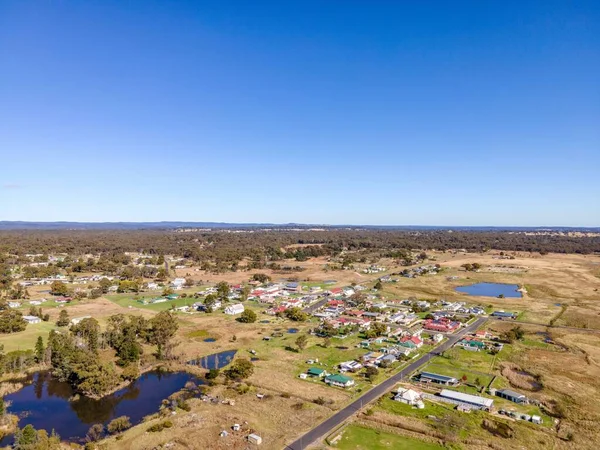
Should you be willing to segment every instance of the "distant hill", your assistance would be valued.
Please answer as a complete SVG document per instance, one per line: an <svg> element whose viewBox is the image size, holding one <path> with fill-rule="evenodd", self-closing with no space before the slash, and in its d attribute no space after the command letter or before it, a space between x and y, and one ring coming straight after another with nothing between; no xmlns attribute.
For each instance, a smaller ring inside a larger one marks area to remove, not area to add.
<svg viewBox="0 0 600 450"><path fill-rule="evenodd" d="M555 227L551 226L529 227L464 226L436 226L402 225L381 226L377 225L334 225L289 223L285 224L263 223L237 223L215 222L192 222L174 221L152 222L69 222L65 221L53 222L5 221L0 221L0 230L115 230L172 229L191 228L218 229L310 229L314 228L327 229L349 229L415 231L435 231L444 230L467 231L506 231L519 232L546 231L559 232L563 231L600 232L600 227Z"/></svg>

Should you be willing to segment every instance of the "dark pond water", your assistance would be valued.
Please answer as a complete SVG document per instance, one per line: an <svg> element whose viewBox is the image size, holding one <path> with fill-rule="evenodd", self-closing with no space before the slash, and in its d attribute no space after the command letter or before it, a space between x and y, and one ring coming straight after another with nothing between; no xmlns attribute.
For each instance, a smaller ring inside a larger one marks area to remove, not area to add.
<svg viewBox="0 0 600 450"><path fill-rule="evenodd" d="M207 338L203 340L205 341L203 342L208 342L208 343L212 342L216 342L216 339L214 338Z"/></svg>
<svg viewBox="0 0 600 450"><path fill-rule="evenodd" d="M288 333L293 334L297 333L300 330L296 328L289 328L287 331Z"/></svg>
<svg viewBox="0 0 600 450"><path fill-rule="evenodd" d="M260 323L262 323L267 324L271 322L270 320L261 320Z"/></svg>
<svg viewBox="0 0 600 450"><path fill-rule="evenodd" d="M251 361L256 362L254 361L258 361L261 359L257 357L251 357L251 359L250 357Z"/></svg>
<svg viewBox="0 0 600 450"><path fill-rule="evenodd" d="M233 359L237 351L235 350L231 350L213 354L189 361L188 363L192 365L198 365L203 368L208 369L220 369L228 365Z"/></svg>
<svg viewBox="0 0 600 450"><path fill-rule="evenodd" d="M497 297L501 295L508 298L521 298L522 294L518 292L519 286L515 284L491 283L477 283L472 285L456 287L456 291L475 296L480 296Z"/></svg>
<svg viewBox="0 0 600 450"><path fill-rule="evenodd" d="M91 426L100 423L105 424L119 416L128 416L133 424L139 423L144 416L157 412L163 399L180 390L190 381L200 384L202 382L190 374L183 372L172 373L155 371L146 373L133 383L125 388L101 399L93 399L81 396L77 400L68 401L75 394L68 383L61 382L52 377L49 372L39 372L31 375L25 382L25 387L15 393L4 396L4 400L12 402L8 411L20 417L19 426L32 425L37 429L46 429L49 433L54 429L64 441L81 441ZM1 446L12 444L13 436L7 436L0 442Z"/></svg>

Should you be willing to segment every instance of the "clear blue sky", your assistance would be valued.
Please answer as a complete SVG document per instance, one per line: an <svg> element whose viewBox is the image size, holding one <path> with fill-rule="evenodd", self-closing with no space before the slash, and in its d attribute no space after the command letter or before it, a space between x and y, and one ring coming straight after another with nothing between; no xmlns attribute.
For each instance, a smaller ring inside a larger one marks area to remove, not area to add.
<svg viewBox="0 0 600 450"><path fill-rule="evenodd" d="M163 220L253 222L455 225L547 225L600 226L600 1L401 1L397 0L249 1L135 1L1 0L0 15L0 220L158 221Z"/></svg>

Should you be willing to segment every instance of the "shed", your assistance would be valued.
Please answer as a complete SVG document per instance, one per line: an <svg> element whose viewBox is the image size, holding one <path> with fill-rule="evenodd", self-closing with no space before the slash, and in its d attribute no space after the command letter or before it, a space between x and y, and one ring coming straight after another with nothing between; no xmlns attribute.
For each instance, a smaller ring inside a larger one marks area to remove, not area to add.
<svg viewBox="0 0 600 450"><path fill-rule="evenodd" d="M499 389L501 390L496 390L495 395L502 398L509 400L515 403L522 404L528 403L528 400L526 396L522 394L512 390L508 389Z"/></svg>
<svg viewBox="0 0 600 450"><path fill-rule="evenodd" d="M494 400L488 398L445 389L440 392L440 396L447 399L453 400L457 402L469 404L479 408L486 409L491 409L493 405Z"/></svg>
<svg viewBox="0 0 600 450"><path fill-rule="evenodd" d="M262 443L262 438L258 435L253 433L249 435L248 436L247 438L249 442L254 444L259 445Z"/></svg>

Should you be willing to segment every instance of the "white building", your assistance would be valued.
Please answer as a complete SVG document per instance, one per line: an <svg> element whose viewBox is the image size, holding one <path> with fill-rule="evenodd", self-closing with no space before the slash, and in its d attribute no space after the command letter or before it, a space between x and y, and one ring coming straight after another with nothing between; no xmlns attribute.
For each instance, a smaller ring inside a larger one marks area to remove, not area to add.
<svg viewBox="0 0 600 450"><path fill-rule="evenodd" d="M177 290L178 290L182 289L185 284L186 281L185 278L175 278L171 283L172 287Z"/></svg>
<svg viewBox="0 0 600 450"><path fill-rule="evenodd" d="M41 319L38 317L36 316L27 315L23 316L24 321L25 320L30 324L36 324L41 322Z"/></svg>
<svg viewBox="0 0 600 450"><path fill-rule="evenodd" d="M403 388L398 390L397 394L395 395L394 400L410 405L415 406L420 406L420 404L423 404L421 394L411 389L405 389Z"/></svg>
<svg viewBox="0 0 600 450"><path fill-rule="evenodd" d="M235 315L240 314L245 311L244 305L241 303L237 303L228 306L224 309L225 314L231 315Z"/></svg>

